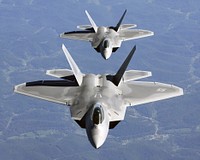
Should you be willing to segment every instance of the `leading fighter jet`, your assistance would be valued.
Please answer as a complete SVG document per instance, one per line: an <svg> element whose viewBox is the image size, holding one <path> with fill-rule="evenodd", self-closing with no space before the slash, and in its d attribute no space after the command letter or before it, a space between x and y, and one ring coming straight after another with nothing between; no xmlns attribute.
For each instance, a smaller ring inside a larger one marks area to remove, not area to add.
<svg viewBox="0 0 200 160"><path fill-rule="evenodd" d="M79 40L83 40L91 42L92 47L98 52L100 52L104 59L108 59L111 55L113 51L114 53L121 45L122 41L132 40L149 36L152 36L154 33L150 31L146 30L136 29L131 29L136 27L136 25L134 24L121 24L124 17L127 11L126 9L116 26L105 27L103 26L98 27L87 11L85 11L86 14L91 24L92 25L83 25L77 26L77 28L83 30L81 31L77 31L67 32L60 34L61 39L62 38L66 38Z"/></svg>
<svg viewBox="0 0 200 160"><path fill-rule="evenodd" d="M133 70L125 71L137 47L133 48L119 69L116 74L105 74L101 75L87 74L83 74L75 63L65 46L63 44L62 48L72 70L66 69L61 69L47 70L47 75L53 76L62 79L58 80L43 80L23 83L15 86L14 91L18 93L65 105L70 106L71 117L83 128L85 128L89 140L95 148L99 148L105 141L110 129L114 128L118 123L124 119L127 106L133 106L147 103L161 100L182 95L184 91L180 88L173 85L165 84L156 82L134 81L151 76L151 72L145 71Z"/></svg>

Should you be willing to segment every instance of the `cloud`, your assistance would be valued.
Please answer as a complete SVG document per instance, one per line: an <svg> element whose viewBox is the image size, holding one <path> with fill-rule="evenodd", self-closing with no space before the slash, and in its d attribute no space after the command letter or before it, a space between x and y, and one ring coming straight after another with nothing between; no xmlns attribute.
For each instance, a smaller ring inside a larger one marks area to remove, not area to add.
<svg viewBox="0 0 200 160"><path fill-rule="evenodd" d="M89 0L86 2L90 3L94 3L96 5L100 5L100 1L98 0Z"/></svg>

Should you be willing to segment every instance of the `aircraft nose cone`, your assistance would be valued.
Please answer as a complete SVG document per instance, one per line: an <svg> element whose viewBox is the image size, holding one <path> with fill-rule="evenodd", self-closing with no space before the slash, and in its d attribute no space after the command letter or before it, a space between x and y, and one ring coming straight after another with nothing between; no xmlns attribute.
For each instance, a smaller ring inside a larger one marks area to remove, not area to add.
<svg viewBox="0 0 200 160"><path fill-rule="evenodd" d="M110 56L111 55L105 54L104 53L104 58L107 60Z"/></svg>
<svg viewBox="0 0 200 160"><path fill-rule="evenodd" d="M110 52L106 50L105 50L102 55L105 60L108 60L106 59L110 58L112 52Z"/></svg>
<svg viewBox="0 0 200 160"><path fill-rule="evenodd" d="M104 141L103 142L101 138L97 136L93 136L93 144L94 148L98 149L100 147L103 145Z"/></svg>

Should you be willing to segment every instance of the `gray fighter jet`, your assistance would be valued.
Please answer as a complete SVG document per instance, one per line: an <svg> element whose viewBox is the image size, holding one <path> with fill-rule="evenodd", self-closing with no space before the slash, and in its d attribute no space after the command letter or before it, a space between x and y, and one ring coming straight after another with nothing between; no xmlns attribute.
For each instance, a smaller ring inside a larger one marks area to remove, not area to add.
<svg viewBox="0 0 200 160"><path fill-rule="evenodd" d="M66 69L61 69L47 70L47 75L53 76L62 79L56 80L45 80L29 82L21 84L15 86L14 91L18 93L65 105L70 106L71 117L83 128L86 128L86 132L89 140L95 148L99 148L105 141L109 130L115 127L118 123L124 119L127 106L133 106L147 103L183 95L183 90L180 88L173 85L155 82L139 81L135 81L143 78L151 76L151 72L145 71L133 70L125 71L137 47L133 48L119 69L116 74L105 74L101 75L87 74L83 74L75 63L65 46L63 44L62 48L69 63L72 70Z"/></svg>
<svg viewBox="0 0 200 160"><path fill-rule="evenodd" d="M154 33L148 30L134 29L136 26L135 24L121 24L124 17L127 11L126 9L121 18L115 27L112 26L108 27L103 27L105 26L98 27L93 20L87 11L85 11L88 18L91 24L92 25L84 25L78 26L76 27L80 29L83 31L78 31L66 32L61 34L60 37L65 38L80 40L83 40L91 42L92 47L98 52L100 52L104 59L108 59L111 55L113 51L114 53L121 45L122 41L132 40L149 36L152 36Z"/></svg>

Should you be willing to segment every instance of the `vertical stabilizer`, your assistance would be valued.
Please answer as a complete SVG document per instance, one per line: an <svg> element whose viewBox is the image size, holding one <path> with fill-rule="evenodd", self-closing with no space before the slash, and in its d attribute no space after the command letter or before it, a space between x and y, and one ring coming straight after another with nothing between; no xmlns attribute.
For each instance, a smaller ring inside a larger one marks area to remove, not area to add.
<svg viewBox="0 0 200 160"><path fill-rule="evenodd" d="M115 28L114 26L114 29L117 33L118 31L120 26L125 15L127 11L128 10L125 10L122 16L116 26Z"/></svg>
<svg viewBox="0 0 200 160"><path fill-rule="evenodd" d="M124 62L121 66L116 74L114 75L113 80L112 80L115 85L118 86L124 74L124 72L125 72L128 65L136 49L136 47L135 45L127 57Z"/></svg>
<svg viewBox="0 0 200 160"><path fill-rule="evenodd" d="M98 26L97 28L97 26L87 11L86 9L85 12L93 28L96 33L97 31Z"/></svg>
<svg viewBox="0 0 200 160"><path fill-rule="evenodd" d="M62 44L62 48L65 55L71 68L76 79L79 85L80 86L82 82L83 76L83 75L75 62L68 51L64 44Z"/></svg>

